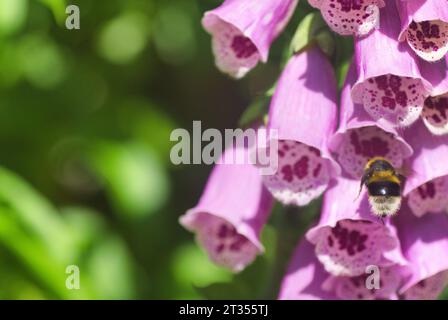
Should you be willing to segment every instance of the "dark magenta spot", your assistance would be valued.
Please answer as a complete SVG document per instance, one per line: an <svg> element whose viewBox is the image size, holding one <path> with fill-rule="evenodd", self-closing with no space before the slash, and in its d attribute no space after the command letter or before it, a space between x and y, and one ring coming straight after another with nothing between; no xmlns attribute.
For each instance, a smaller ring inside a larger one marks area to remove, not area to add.
<svg viewBox="0 0 448 320"><path fill-rule="evenodd" d="M315 179L318 175L321 169L322 165L320 164L319 163L313 171L313 177L315 177Z"/></svg>
<svg viewBox="0 0 448 320"><path fill-rule="evenodd" d="M373 137L369 139L360 140L360 139L356 131L353 131L350 136L350 141L355 149L355 153L363 156L367 158L371 158L375 156L385 156L390 151L389 146L387 142L378 137Z"/></svg>
<svg viewBox="0 0 448 320"><path fill-rule="evenodd" d="M308 173L308 168L309 158L305 156L304 156L298 160L294 165L294 172L295 176L299 179L302 179L306 177Z"/></svg>
<svg viewBox="0 0 448 320"><path fill-rule="evenodd" d="M434 183L430 181L423 185L418 188L418 192L423 200L427 198L434 198L436 194L436 190L435 185Z"/></svg>
<svg viewBox="0 0 448 320"><path fill-rule="evenodd" d="M216 248L216 252L219 254L223 252L221 251L223 251L225 247L223 243L219 244Z"/></svg>
<svg viewBox="0 0 448 320"><path fill-rule="evenodd" d="M339 223L330 231L336 239L339 245L339 250L346 250L349 256L353 256L356 252L360 252L366 249L366 242L369 236L362 234L356 230L349 230L339 225Z"/></svg>
<svg viewBox="0 0 448 320"><path fill-rule="evenodd" d="M293 173L292 169L290 165L286 165L281 169L281 173L283 174L283 179L287 181L288 182L292 182L293 178Z"/></svg>
<svg viewBox="0 0 448 320"><path fill-rule="evenodd" d="M257 49L250 39L246 37L239 35L241 36L236 36L234 37L232 42L231 47L235 53L236 56L241 59L248 58L258 51L257 50Z"/></svg>

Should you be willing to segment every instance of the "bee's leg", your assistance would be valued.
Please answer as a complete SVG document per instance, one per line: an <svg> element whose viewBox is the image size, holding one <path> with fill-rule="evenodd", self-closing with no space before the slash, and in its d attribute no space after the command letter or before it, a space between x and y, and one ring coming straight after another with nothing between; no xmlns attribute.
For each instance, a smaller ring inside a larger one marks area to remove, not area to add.
<svg viewBox="0 0 448 320"><path fill-rule="evenodd" d="M371 176L371 174L369 171L368 173L364 173L361 179L360 184L359 191L357 196L354 200L354 202L358 199L362 191L363 187Z"/></svg>
<svg viewBox="0 0 448 320"><path fill-rule="evenodd" d="M354 202L358 199L362 191L363 186L363 182L361 182L361 183L358 194L354 200Z"/></svg>
<svg viewBox="0 0 448 320"><path fill-rule="evenodd" d="M384 218L388 215L384 214L380 216L379 219L383 225L385 225Z"/></svg>

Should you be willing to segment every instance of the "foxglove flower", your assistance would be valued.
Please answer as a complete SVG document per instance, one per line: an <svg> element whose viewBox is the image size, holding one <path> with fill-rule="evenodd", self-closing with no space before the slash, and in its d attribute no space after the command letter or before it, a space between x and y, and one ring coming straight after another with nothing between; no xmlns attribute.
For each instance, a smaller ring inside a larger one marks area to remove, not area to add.
<svg viewBox="0 0 448 320"><path fill-rule="evenodd" d="M305 239L303 239L296 249L292 259L291 260L287 272L282 281L281 287L278 299L283 300L333 300L337 299L335 295L329 292L324 291L322 287L323 283L328 276L328 275L317 259L314 253L313 245Z"/></svg>
<svg viewBox="0 0 448 320"><path fill-rule="evenodd" d="M429 214L420 218L413 216L405 206L397 219L397 227L402 247L403 253L410 264L405 268L409 270L409 276L400 291L404 299L436 299L441 292L448 283L448 260L447 256L448 248L448 216L439 214Z"/></svg>
<svg viewBox="0 0 448 320"><path fill-rule="evenodd" d="M369 279L372 273L367 272L361 275L353 277L343 277L331 276L325 280L321 287L326 291L333 292L339 299L346 300L375 300L379 299L384 300L397 300L398 298L397 292L401 285L402 281L402 272L400 267L396 266L378 268L380 279L378 289L368 287L367 285L372 283Z"/></svg>
<svg viewBox="0 0 448 320"><path fill-rule="evenodd" d="M336 176L340 171L338 164L332 159L327 148L327 138L334 132L336 121L336 83L331 65L319 48L313 47L307 51L293 56L287 64L278 82L270 107L268 129L278 133L278 169L275 174L263 176L264 182L275 198L285 204L306 205L312 200L320 196L326 189L332 177Z"/></svg>
<svg viewBox="0 0 448 320"><path fill-rule="evenodd" d="M217 67L223 72L228 74L236 78L241 78L249 71L256 66L259 61L266 62L268 58L269 50L271 44L284 28L289 20L297 4L298 0L271 0L267 1L251 0L226 0L222 5L213 10L206 12L203 18L202 23L204 27L212 36L212 46Z"/></svg>
<svg viewBox="0 0 448 320"><path fill-rule="evenodd" d="M306 233L306 238L315 245L315 252L318 259L329 273L336 276L347 276L351 277L358 276L364 273L367 266L374 265L381 267L386 267L398 264L406 264L401 254L395 228L386 220L384 225L376 216L375 218L371 212L365 191L357 198L360 182L339 177L335 185L326 192L320 222Z"/></svg>
<svg viewBox="0 0 448 320"><path fill-rule="evenodd" d="M180 223L187 229L196 233L197 240L206 250L211 260L217 264L228 268L236 272L240 271L253 261L257 255L263 251L263 247L259 240L261 230L267 219L272 205L272 198L269 193L264 187L258 169L249 163L245 164L226 164L223 159L214 167L203 193L197 206L190 210L180 218ZM232 149L234 156L249 160L248 149Z"/></svg>
<svg viewBox="0 0 448 320"><path fill-rule="evenodd" d="M381 156L389 160L394 167L398 168L402 166L403 160L412 154L411 148L394 128L386 123L373 121L365 111L361 105L355 105L352 100L351 95L351 89L356 79L356 71L353 63L348 72L342 92L341 99L341 108L339 128L333 137L329 140L329 148L336 156L339 163L347 174L356 179L360 179L363 173L365 164L372 158L376 156Z"/></svg>
<svg viewBox="0 0 448 320"><path fill-rule="evenodd" d="M414 150L414 154L410 159L407 171L408 176L406 180L403 193L407 198L409 206L413 213L418 216L421 216L428 212L440 212L448 207L448 161L448 136L435 136L430 133L420 121L412 129L405 132L405 138L410 144Z"/></svg>
<svg viewBox="0 0 448 320"><path fill-rule="evenodd" d="M448 68L445 60L442 60L437 63L423 63L421 68L423 76L431 83L432 87L430 96L426 98L422 113L422 118L425 125L432 134L439 135L448 134Z"/></svg>
<svg viewBox="0 0 448 320"><path fill-rule="evenodd" d="M352 300L397 299L397 292L401 283L401 276L400 269L395 266L380 269L380 289L368 288L366 281L370 273L365 273L359 276L353 277L339 277L328 274L315 256L313 245L304 238L296 249L285 276L283 279L278 299L286 300L332 300L347 299Z"/></svg>
<svg viewBox="0 0 448 320"><path fill-rule="evenodd" d="M411 48L423 59L429 61L436 61L442 59L448 51L448 4L446 0L411 0L407 1L397 0L401 21L401 31L399 37L400 41L407 41Z"/></svg>
<svg viewBox="0 0 448 320"><path fill-rule="evenodd" d="M352 90L353 101L363 105L365 109L375 120L383 119L395 126L407 126L416 121L420 116L425 99L429 94L430 84L421 76L415 55L404 43L398 43L399 24L396 7L394 1L389 1L385 7L381 9L380 28L374 31L367 37L356 39L355 46L355 51L358 79Z"/></svg>
<svg viewBox="0 0 448 320"><path fill-rule="evenodd" d="M324 19L334 31L342 35L356 35L360 36L368 34L371 30L377 26L379 21L379 9L385 6L384 0L364 0L354 1L332 0L308 0L310 5L320 10Z"/></svg>

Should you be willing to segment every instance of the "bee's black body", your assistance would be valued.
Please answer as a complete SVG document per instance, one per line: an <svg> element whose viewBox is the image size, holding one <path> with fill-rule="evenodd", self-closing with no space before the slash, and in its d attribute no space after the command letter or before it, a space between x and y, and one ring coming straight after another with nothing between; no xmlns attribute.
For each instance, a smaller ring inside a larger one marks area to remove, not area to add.
<svg viewBox="0 0 448 320"><path fill-rule="evenodd" d="M367 185L369 195L374 196L395 196L399 197L401 194L401 187L399 183L388 181L377 181L371 183Z"/></svg>

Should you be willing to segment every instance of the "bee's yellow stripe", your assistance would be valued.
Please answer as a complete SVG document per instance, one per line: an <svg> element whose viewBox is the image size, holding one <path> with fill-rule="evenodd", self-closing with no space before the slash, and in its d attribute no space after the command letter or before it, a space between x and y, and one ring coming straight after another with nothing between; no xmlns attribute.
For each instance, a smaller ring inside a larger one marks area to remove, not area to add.
<svg viewBox="0 0 448 320"><path fill-rule="evenodd" d="M392 170L383 170L385 171L375 172L372 176L368 181L368 183L369 183L382 180L387 180L395 183L400 184L401 181L400 180L395 174Z"/></svg>
<svg viewBox="0 0 448 320"><path fill-rule="evenodd" d="M370 168L373 163L377 161L384 161L389 163L389 161L383 157L377 156L372 158L366 163L365 167L366 169Z"/></svg>

